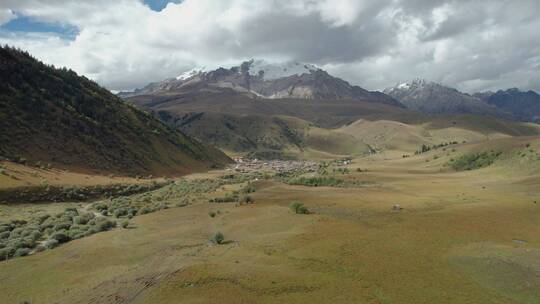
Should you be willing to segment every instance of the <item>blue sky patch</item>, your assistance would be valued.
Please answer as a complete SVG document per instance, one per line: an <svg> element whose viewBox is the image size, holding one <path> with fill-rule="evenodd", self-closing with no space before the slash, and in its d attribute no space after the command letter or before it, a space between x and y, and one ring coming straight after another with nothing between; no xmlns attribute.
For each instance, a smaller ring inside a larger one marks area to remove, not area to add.
<svg viewBox="0 0 540 304"><path fill-rule="evenodd" d="M78 35L78 30L76 26L67 25L56 23L49 23L40 21L34 18L18 14L16 18L12 20L7 23L0 26L0 30L9 32L42 33L54 33L66 39L73 39Z"/></svg>
<svg viewBox="0 0 540 304"><path fill-rule="evenodd" d="M156 11L160 11L165 8L168 3L179 3L183 1L181 0L144 0L144 3L148 5L152 10Z"/></svg>

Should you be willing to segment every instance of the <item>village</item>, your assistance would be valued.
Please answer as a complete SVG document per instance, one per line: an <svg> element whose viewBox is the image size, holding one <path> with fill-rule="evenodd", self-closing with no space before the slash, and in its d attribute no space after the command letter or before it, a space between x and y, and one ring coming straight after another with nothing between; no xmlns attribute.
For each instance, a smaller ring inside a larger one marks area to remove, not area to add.
<svg viewBox="0 0 540 304"><path fill-rule="evenodd" d="M232 165L226 170L233 170L236 172L246 173L255 172L268 171L272 171L280 173L286 172L297 171L316 172L320 165L316 162L310 161L282 160L269 160L249 159L242 157L236 157L232 159L236 162Z"/></svg>

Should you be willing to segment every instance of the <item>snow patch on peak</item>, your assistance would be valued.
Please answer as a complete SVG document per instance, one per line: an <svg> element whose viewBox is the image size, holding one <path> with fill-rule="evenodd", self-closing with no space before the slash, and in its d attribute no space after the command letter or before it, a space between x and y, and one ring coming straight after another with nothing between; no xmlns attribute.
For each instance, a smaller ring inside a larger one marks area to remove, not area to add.
<svg viewBox="0 0 540 304"><path fill-rule="evenodd" d="M410 84L408 83L400 83L402 84L398 84L396 87L396 88L401 89L408 89L410 88Z"/></svg>
<svg viewBox="0 0 540 304"><path fill-rule="evenodd" d="M185 72L180 75L176 77L176 80L181 80L183 81L188 79L192 77L202 73L206 71L206 68L204 67L200 68L194 68Z"/></svg>
<svg viewBox="0 0 540 304"><path fill-rule="evenodd" d="M252 60L249 67L249 75L256 76L262 74L265 80L276 79L296 75L308 74L315 71L319 70L319 67L312 64L301 63L293 61L280 63L270 63L264 60Z"/></svg>

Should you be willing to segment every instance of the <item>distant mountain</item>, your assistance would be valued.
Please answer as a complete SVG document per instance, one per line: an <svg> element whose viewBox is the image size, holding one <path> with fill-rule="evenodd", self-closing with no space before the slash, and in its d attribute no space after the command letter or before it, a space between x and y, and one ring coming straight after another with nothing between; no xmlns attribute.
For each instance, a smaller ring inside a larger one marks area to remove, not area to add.
<svg viewBox="0 0 540 304"><path fill-rule="evenodd" d="M511 113L519 119L527 121L535 121L540 122L540 95L533 91L521 91L515 87L504 91L500 90L496 92L486 92L474 94L474 96L481 99L487 103L495 106L501 109Z"/></svg>
<svg viewBox="0 0 540 304"><path fill-rule="evenodd" d="M494 116L504 118L510 118L513 116L504 110L486 102L478 97L463 93L453 88L447 87L437 83L428 81L421 79L417 79L410 82L397 85L397 86L385 89L383 92L388 95L399 101L409 109L429 114L473 114Z"/></svg>
<svg viewBox="0 0 540 304"><path fill-rule="evenodd" d="M156 116L169 124L190 135L234 153L248 153L266 158L281 157L301 157L306 154L328 155L328 153L339 155L369 153L369 147L348 135L324 129L338 127L361 118L418 116L418 114L407 110L396 100L380 92L370 92L333 76L313 65L294 62L276 64L252 60L235 67L212 70L197 68L165 81L150 84L133 92L124 92L119 94L128 102L154 112Z"/></svg>
<svg viewBox="0 0 540 304"><path fill-rule="evenodd" d="M332 76L314 65L295 62L276 64L268 63L261 60L250 60L229 69L224 68L208 71L201 69L195 69L187 72L175 78L168 79L161 82L153 83L132 92L122 92L118 95L125 98L143 95L162 95L211 91L228 89L255 99L259 98L268 99L288 99L333 100L347 99L372 101L401 106L397 101L379 92L371 92Z"/></svg>
<svg viewBox="0 0 540 304"><path fill-rule="evenodd" d="M122 174L176 174L202 170L227 163L231 160L217 149L206 146L186 135L169 127L152 116L124 102L113 94L84 77L79 76L71 70L55 68L44 64L31 57L28 53L7 47L0 47L0 131L0 156L26 162L33 165L37 162L43 164L50 163L54 166L85 171L111 172Z"/></svg>

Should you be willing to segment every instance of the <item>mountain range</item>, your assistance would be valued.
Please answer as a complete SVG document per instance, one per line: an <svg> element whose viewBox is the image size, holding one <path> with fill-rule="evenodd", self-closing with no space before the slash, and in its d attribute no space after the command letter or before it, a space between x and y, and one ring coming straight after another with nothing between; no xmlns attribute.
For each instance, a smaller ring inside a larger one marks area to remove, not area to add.
<svg viewBox="0 0 540 304"><path fill-rule="evenodd" d="M288 62L281 64L273 64L260 60L250 60L227 69L221 67L215 70L207 71L197 69L189 71L175 78L168 79L161 82L153 83L132 92L120 92L119 96L125 98L143 95L175 94L205 91L211 92L232 91L254 99L260 98L265 99L298 99L317 100L338 99L363 100L376 101L397 106L401 104L388 96L379 92L370 92L358 86L354 86L339 78L331 76L325 71L314 65L296 62Z"/></svg>
<svg viewBox="0 0 540 304"><path fill-rule="evenodd" d="M435 82L428 81L421 79L416 79L406 83L399 84L393 87L385 89L383 92L397 100L409 109L428 114L472 114L497 117L510 120L527 121L539 121L540 117L540 95L532 91L524 92L517 89L500 90L496 92L490 92L476 93L471 95L443 85Z"/></svg>
<svg viewBox="0 0 540 304"><path fill-rule="evenodd" d="M439 83L418 79L387 88L383 92L369 91L333 76L315 65L297 62L273 63L253 59L229 68L220 68L209 71L203 68L190 70L177 77L158 82L151 83L144 87L130 92L119 92L121 98L130 98L138 96L153 96L152 101L159 103L167 100L167 97L183 95L226 94L235 93L251 99L277 100L292 99L323 100L358 100L382 103L432 115L465 114L486 115L510 120L529 121L538 121L540 117L540 95L533 91L524 92L517 89L500 90L496 92L486 92L471 94L464 93Z"/></svg>
<svg viewBox="0 0 540 304"><path fill-rule="evenodd" d="M369 128L375 134L378 127L399 130L392 125L385 124L369 125L357 121L391 121L409 125L423 125L416 131L405 135L404 142L429 143L436 140L431 131L422 129L438 130L457 127L487 134L535 134L528 128L501 121L515 119L515 115L506 108L501 108L476 96L469 95L436 83L419 80L380 92L369 91L340 79L313 65L295 62L272 64L257 60L251 60L230 68L219 68L214 70L194 69L174 78L150 84L136 91L119 93L127 102L150 111L163 121L187 134L217 146L230 153L249 153L263 157L290 158L332 155L350 155L370 153L376 147L383 147L377 142L381 140L392 146L387 138L398 138L382 132L382 137L358 137L355 133L361 132L358 128ZM459 135L456 139L462 140L480 137ZM477 115L494 118L481 120ZM342 129L350 124L355 127ZM466 115L476 115L473 119Z"/></svg>

